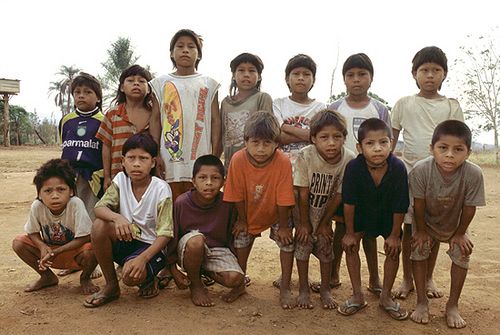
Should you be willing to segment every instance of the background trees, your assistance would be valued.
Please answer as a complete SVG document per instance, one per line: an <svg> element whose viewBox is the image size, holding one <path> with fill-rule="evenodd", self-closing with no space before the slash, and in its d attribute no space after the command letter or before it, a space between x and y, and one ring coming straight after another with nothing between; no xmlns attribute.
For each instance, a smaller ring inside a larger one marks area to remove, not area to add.
<svg viewBox="0 0 500 335"><path fill-rule="evenodd" d="M71 85L72 81L76 75L80 72L80 69L74 66L75 65L70 66L62 65L57 73L58 79L50 83L48 94L50 95L54 95L54 102L56 106L60 108L62 115L63 116L70 113L71 109L73 106L73 101L71 93Z"/></svg>

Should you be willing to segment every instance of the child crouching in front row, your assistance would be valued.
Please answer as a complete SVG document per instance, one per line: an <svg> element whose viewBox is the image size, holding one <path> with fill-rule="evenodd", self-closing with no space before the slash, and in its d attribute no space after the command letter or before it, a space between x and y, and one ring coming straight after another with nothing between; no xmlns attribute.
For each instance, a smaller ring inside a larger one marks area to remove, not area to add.
<svg viewBox="0 0 500 335"><path fill-rule="evenodd" d="M92 222L82 200L75 196L76 190L76 174L67 160L53 159L44 164L38 169L33 181L37 190L37 199L32 203L29 216L24 228L27 235L17 236L12 243L13 249L20 258L40 275L39 279L25 288L25 292L35 291L58 284L58 278L50 268L77 270L81 269L80 282L83 292L87 294L98 291L98 287L91 283L91 275L97 264L90 242L90 235Z"/></svg>
<svg viewBox="0 0 500 335"><path fill-rule="evenodd" d="M293 263L293 244L292 229L289 225L289 214L291 206L295 203L293 191L291 162L277 147L280 130L278 122L274 116L267 112L260 111L252 114L247 121L244 128L244 134L245 148L235 153L230 163L226 185L224 191L224 201L234 202L238 213L238 217L233 230L235 237L234 245L239 264L242 270L246 272L248 259L254 240L265 230L271 227L270 236L280 247L280 256L282 279L280 287L280 298L281 306L285 309L293 308L296 304L291 294L290 287L290 282ZM241 295L245 293L245 284L243 283L228 294L225 300L229 302L235 300Z"/></svg>
<svg viewBox="0 0 500 335"><path fill-rule="evenodd" d="M344 216L346 228L346 233L342 240L342 244L346 254L346 260L353 291L353 295L338 308L338 312L343 315L352 315L367 306L361 286L359 249L360 241L365 235L373 237L383 236L385 240L384 245L385 256L383 284L378 305L391 317L396 320L405 320L408 316L408 312L392 299L391 290L396 277L399 264L399 255L401 248L401 240L403 219L409 205L408 182L406 169L402 161L391 154L391 130L384 121L376 118L370 118L362 123L358 130L358 150L361 154L355 159L348 163L345 171L342 190L342 198L344 202Z"/></svg>
<svg viewBox="0 0 500 335"><path fill-rule="evenodd" d="M191 300L196 306L209 307L214 305L202 281L202 273L212 278L218 283L226 287L233 288L239 287L243 283L244 275L232 250L232 230L237 211L231 203L223 201L223 194L220 190L224 183L224 166L218 157L211 155L203 155L196 160L193 167L193 189L179 196L176 200L174 206L174 233L175 239L169 245L173 252L177 252L177 262L186 272L190 282ZM222 300L227 300L229 295L224 295Z"/></svg>
<svg viewBox="0 0 500 335"><path fill-rule="evenodd" d="M139 133L130 137L124 144L122 150L123 171L117 174L105 194L97 204L95 208L96 220L93 225L91 234L93 248L97 259L101 267L106 283L102 289L85 300L84 306L89 308L98 307L118 298L120 294L120 288L113 261L123 266L122 275L122 281L126 286L139 286L139 295L146 299L158 295L159 291L157 274L166 265L165 256L163 251L173 234L171 192L170 188L166 182L152 175L158 153L158 146L152 137L146 133Z"/></svg>

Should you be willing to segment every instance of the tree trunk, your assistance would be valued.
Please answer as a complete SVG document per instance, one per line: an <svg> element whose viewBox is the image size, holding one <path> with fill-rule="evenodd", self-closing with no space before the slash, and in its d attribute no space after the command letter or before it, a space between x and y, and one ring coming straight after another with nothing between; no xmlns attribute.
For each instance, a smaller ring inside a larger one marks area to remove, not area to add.
<svg viewBox="0 0 500 335"><path fill-rule="evenodd" d="M10 131L9 126L10 122L9 109L9 98L8 94L5 93L3 97L4 101L4 128L3 132L4 146L6 147L10 147Z"/></svg>
<svg viewBox="0 0 500 335"><path fill-rule="evenodd" d="M495 164L498 165L500 164L499 150L498 135L498 130L495 123L493 130L494 128L494 137L495 155Z"/></svg>
<svg viewBox="0 0 500 335"><path fill-rule="evenodd" d="M44 144L46 144L46 142L41 136L35 128L34 131L35 133L42 142Z"/></svg>

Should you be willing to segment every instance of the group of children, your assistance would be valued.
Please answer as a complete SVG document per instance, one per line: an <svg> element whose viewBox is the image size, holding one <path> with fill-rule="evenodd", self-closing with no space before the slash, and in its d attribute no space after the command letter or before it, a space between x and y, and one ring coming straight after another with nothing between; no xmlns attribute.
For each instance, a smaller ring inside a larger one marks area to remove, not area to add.
<svg viewBox="0 0 500 335"><path fill-rule="evenodd" d="M222 298L230 303L245 293L251 279L246 273L248 260L255 238L267 230L280 249L281 277L272 284L279 288L282 308L313 308L310 291L319 292L323 309L337 309L341 315L352 315L367 306L361 285L359 249L362 240L369 271L369 291L380 296L379 305L393 320L405 320L410 314L393 298L404 298L416 286L418 303L410 318L417 323L429 323L428 296L439 295L431 279L440 242L449 242L452 263L450 296L445 310L448 327L461 328L466 325L458 311L458 300L464 283L473 246L466 232L477 207L486 204L481 169L467 160L471 150L471 134L457 101L438 94L447 73L447 58L437 46L424 48L414 55L412 73L420 92L399 100L390 114L385 106L367 95L374 73L370 58L362 53L349 56L342 69L347 95L329 106L308 97L316 77L316 63L304 53L290 59L284 73L291 95L274 100L260 89L264 65L258 56L244 52L230 63L232 75L230 94L218 105L218 82L195 71L202 57L202 38L191 30L183 29L174 34L170 44L170 56L176 72L153 79L147 70L135 64L122 72L114 106L105 115L101 114L102 94L98 80L83 72L71 85L76 110L63 118L60 127L63 149L62 159L48 161L37 171L34 181L38 192L25 227L26 235L16 237L12 245L19 257L41 275L26 291L32 291L57 284L58 278L49 268L82 269L80 279L84 293L91 294L84 302L85 307L98 307L120 296L119 277L126 286L139 286L139 296L153 298L171 277L179 287L190 287L192 303L201 307L214 305L205 286L214 281L230 289ZM339 269L343 251L354 294L338 306L329 291L340 284ZM321 282L310 282L308 271L311 252L320 260ZM379 280L376 239L383 236L385 257L383 279ZM106 281L100 291L89 279L98 262ZM294 299L290 285L294 257L299 275L299 296ZM403 282L400 288L392 292L402 250ZM405 143L401 161L393 153L400 131ZM118 275L113 262L121 267ZM225 165L219 159L223 151Z"/></svg>

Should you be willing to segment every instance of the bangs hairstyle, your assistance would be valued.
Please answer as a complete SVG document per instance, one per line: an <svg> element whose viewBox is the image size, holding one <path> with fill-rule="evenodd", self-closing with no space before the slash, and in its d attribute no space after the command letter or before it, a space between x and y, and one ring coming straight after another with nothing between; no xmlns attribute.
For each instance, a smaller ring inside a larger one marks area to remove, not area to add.
<svg viewBox="0 0 500 335"><path fill-rule="evenodd" d="M223 164L219 158L213 155L209 154L210 155L205 155L198 157L194 163L193 168L193 173L192 177L195 178L198 173L201 169L202 166L212 166L216 167L218 171L221 175L223 177L225 176L224 172L224 168Z"/></svg>
<svg viewBox="0 0 500 335"><path fill-rule="evenodd" d="M193 31L189 29L181 29L175 33L170 42L170 58L173 64L174 68L176 68L176 63L172 55L175 45L177 41L180 37L187 36L191 38L194 42L197 48L198 52L198 58L195 63L195 69L197 69L198 65L202 58L202 54L203 40L201 36L197 34Z"/></svg>
<svg viewBox="0 0 500 335"><path fill-rule="evenodd" d="M373 80L374 71L373 66L373 65L370 59L366 54L362 53L358 53L352 55L347 58L343 65L342 72L343 77L345 77L346 72L351 69L354 68L358 68L367 70L370 74Z"/></svg>
<svg viewBox="0 0 500 335"><path fill-rule="evenodd" d="M324 127L329 126L333 126L344 135L344 139L347 135L347 129L345 117L337 111L325 109L316 113L312 118L310 122L310 140L318 134Z"/></svg>
<svg viewBox="0 0 500 335"><path fill-rule="evenodd" d="M148 70L139 65L135 64L130 66L124 70L121 74L119 79L119 83L116 96L113 101L117 104L126 103L126 97L125 93L121 91L121 87L124 83L127 78L133 76L139 76L144 78L148 82L152 80L152 76ZM151 92L148 86L148 92L144 98L143 105L146 109L151 110L152 108Z"/></svg>
<svg viewBox="0 0 500 335"><path fill-rule="evenodd" d="M314 61L310 56L303 54L298 54L290 59L287 64L285 71L286 77L288 77L291 71L296 68L301 67L307 68L311 71L313 75L313 79L315 79L316 71L317 67L315 62Z"/></svg>
<svg viewBox="0 0 500 335"><path fill-rule="evenodd" d="M249 63L255 66L259 75L259 78L256 84L255 89L260 90L261 80L262 80L261 76L264 66L262 60L256 55L249 53L242 53L233 59L230 64L230 68L233 75L231 82L230 89L230 95L231 97L235 95L237 90L237 86L234 77L237 68L240 64L245 63Z"/></svg>
<svg viewBox="0 0 500 335"><path fill-rule="evenodd" d="M62 179L69 187L73 192L74 196L76 193L76 174L68 161L64 159L52 159L43 164L36 172L33 182L36 187L38 196L43 185L45 181L53 177L57 177Z"/></svg>
<svg viewBox="0 0 500 335"><path fill-rule="evenodd" d="M361 146L362 141L366 138L367 134L371 131L384 131L387 136L391 139L392 139L392 132L388 125L382 120L377 118L370 118L361 123L359 127L358 132L358 142Z"/></svg>
<svg viewBox="0 0 500 335"><path fill-rule="evenodd" d="M142 149L148 153L153 157L156 157L158 154L158 146L156 142L148 132L144 131L133 135L128 139L126 141L123 145L122 150L122 156L124 157L128 151L135 149Z"/></svg>
<svg viewBox="0 0 500 335"><path fill-rule="evenodd" d="M446 120L437 125L433 133L431 144L433 147L442 137L447 135L456 137L464 141L469 151L471 148L472 138L472 134L470 129L464 122L457 120Z"/></svg>
<svg viewBox="0 0 500 335"><path fill-rule="evenodd" d="M247 141L251 138L254 138L266 140L271 140L277 142L279 138L280 134L280 127L278 121L274 115L266 111L258 111L251 114L247 120L244 127L244 140Z"/></svg>
<svg viewBox="0 0 500 335"><path fill-rule="evenodd" d="M71 90L72 96L77 86L84 86L89 88L93 90L98 98L97 105L98 109L102 111L102 89L99 80L95 77L89 74L84 72L80 72L79 75L74 78L71 83Z"/></svg>
<svg viewBox="0 0 500 335"><path fill-rule="evenodd" d="M421 65L427 63L434 63L440 65L444 70L444 75L446 79L448 70L446 54L439 48L435 46L430 46L422 49L416 53L412 61L412 74L415 74ZM417 81L417 87L420 88L420 87ZM441 84L438 88L441 89Z"/></svg>

